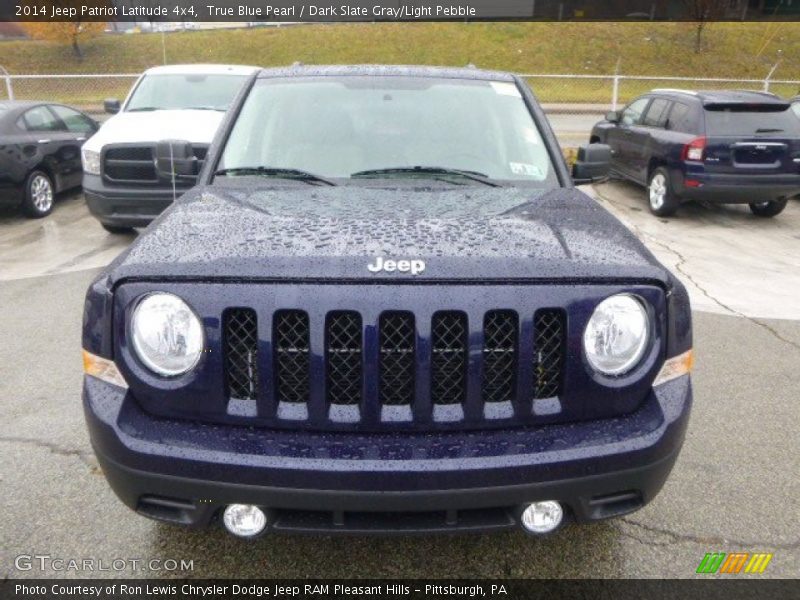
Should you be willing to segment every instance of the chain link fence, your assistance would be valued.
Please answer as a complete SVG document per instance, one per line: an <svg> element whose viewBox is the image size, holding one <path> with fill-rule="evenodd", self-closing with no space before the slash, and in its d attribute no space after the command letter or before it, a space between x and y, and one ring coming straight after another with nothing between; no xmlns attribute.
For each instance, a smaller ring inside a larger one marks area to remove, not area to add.
<svg viewBox="0 0 800 600"><path fill-rule="evenodd" d="M800 93L800 80L699 78L615 75L554 74L525 74L525 78L543 105L562 146L573 147L588 140L592 126L610 110L618 109L637 96L655 88L710 89L741 89L767 91L789 98ZM102 119L103 100L107 98L124 99L139 74L94 74L46 75L9 74L0 68L0 99L47 100L72 105Z"/></svg>

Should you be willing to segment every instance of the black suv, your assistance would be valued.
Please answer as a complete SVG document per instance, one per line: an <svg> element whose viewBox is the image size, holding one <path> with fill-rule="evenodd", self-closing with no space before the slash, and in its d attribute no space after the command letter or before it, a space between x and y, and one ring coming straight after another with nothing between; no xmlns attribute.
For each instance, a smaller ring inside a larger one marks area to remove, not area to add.
<svg viewBox="0 0 800 600"><path fill-rule="evenodd" d="M593 128L590 141L606 143L612 148L612 173L648 187L650 210L659 217L673 215L683 200L703 200L715 203L747 203L755 215L769 217L779 214L785 207L788 199L800 193L800 119L796 118L788 102L770 93L745 91L694 91L659 89L637 98L621 111L612 111Z"/></svg>

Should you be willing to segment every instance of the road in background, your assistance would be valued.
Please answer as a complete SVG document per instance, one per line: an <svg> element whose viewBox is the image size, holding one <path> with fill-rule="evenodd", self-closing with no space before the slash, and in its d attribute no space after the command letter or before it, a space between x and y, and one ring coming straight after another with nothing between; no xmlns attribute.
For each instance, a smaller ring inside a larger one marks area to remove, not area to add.
<svg viewBox="0 0 800 600"><path fill-rule="evenodd" d="M575 147L589 142L592 127L598 122L604 118L605 113L596 113L592 112L580 113L576 113L560 112L560 109L551 109L551 111L547 111L547 117L562 148Z"/></svg>
<svg viewBox="0 0 800 600"><path fill-rule="evenodd" d="M662 493L645 509L621 519L584 526L569 526L551 537L532 539L516 532L483 535L400 538L352 538L268 536L252 543L236 540L219 529L191 531L146 520L123 506L109 489L91 451L81 409L80 329L85 289L100 267L135 237L108 235L88 214L79 194L60 201L49 218L33 222L13 213L0 213L0 400L0 480L5 493L0 514L0 577L78 576L82 574L14 570L14 558L20 554L43 554L64 558L193 560L193 572L93 572L85 576L317 577L692 577L705 552L774 552L774 557L763 577L796 577L800 570L796 425L800 420L800 320L763 318L763 313L778 314L788 298L770 293L783 279L798 302L797 264L791 257L800 257L800 202L772 221L757 219L738 206L710 210L695 205L684 207L676 219L658 219L648 214L642 190L613 182L596 187L602 203L624 218L653 250L672 263L696 298L694 318L697 365L694 377L695 403L684 450ZM736 313L706 312L715 302L702 303L703 293L735 308Z"/></svg>

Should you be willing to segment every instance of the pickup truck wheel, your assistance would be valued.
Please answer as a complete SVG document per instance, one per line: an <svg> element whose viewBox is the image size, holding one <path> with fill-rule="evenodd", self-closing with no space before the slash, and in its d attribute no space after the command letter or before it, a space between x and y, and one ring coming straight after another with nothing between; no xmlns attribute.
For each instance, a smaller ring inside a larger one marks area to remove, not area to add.
<svg viewBox="0 0 800 600"><path fill-rule="evenodd" d="M767 201L756 203L750 203L749 206L752 213L757 216L764 217L772 217L777 215L783 211L787 204L788 200L786 199L780 199L782 200Z"/></svg>
<svg viewBox="0 0 800 600"><path fill-rule="evenodd" d="M26 182L22 207L24 212L28 217L35 218L41 218L46 216L52 212L55 194L52 181L48 175L42 171L35 170L29 174Z"/></svg>
<svg viewBox="0 0 800 600"><path fill-rule="evenodd" d="M668 171L662 167L659 167L652 172L648 184L648 190L649 206L652 213L657 216L672 216L677 210L680 202L673 192Z"/></svg>
<svg viewBox="0 0 800 600"><path fill-rule="evenodd" d="M115 234L129 234L133 232L134 228L130 227L109 225L105 224L101 224L104 229L110 233Z"/></svg>

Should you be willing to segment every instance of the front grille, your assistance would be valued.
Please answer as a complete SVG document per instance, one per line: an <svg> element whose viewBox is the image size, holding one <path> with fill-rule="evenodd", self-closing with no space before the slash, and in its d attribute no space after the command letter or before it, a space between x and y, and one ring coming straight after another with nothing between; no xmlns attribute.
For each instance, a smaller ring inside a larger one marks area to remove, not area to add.
<svg viewBox="0 0 800 600"><path fill-rule="evenodd" d="M351 405L360 403L362 386L362 324L360 315L354 311L330 313L327 318L326 337L327 391L328 403Z"/></svg>
<svg viewBox="0 0 800 600"><path fill-rule="evenodd" d="M484 323L483 367L482 394L484 402L503 402L512 400L515 392L518 326L516 313L512 311L503 311L497 310L486 313Z"/></svg>
<svg viewBox="0 0 800 600"><path fill-rule="evenodd" d="M310 358L310 343L309 320L307 313L300 311L278 311L274 321L274 332L276 393L279 402L298 403L305 403L309 400Z"/></svg>
<svg viewBox="0 0 800 600"><path fill-rule="evenodd" d="M560 392L565 350L565 315L563 311L558 309L544 309L536 312L534 319L534 355L533 368L534 376L533 399L543 399L557 396Z"/></svg>
<svg viewBox="0 0 800 600"><path fill-rule="evenodd" d="M257 320L255 311L251 309L234 308L227 311L224 318L225 323L224 336L226 375L229 398L252 400L256 399L258 387L258 343Z"/></svg>
<svg viewBox="0 0 800 600"><path fill-rule="evenodd" d="M387 311L370 324L357 310L335 310L317 319L300 310L279 310L261 317L251 308L232 308L223 312L223 346L227 394L230 399L257 401L257 413L239 414L294 419L344 427L366 422L437 421L455 423L463 420L504 419L532 414L534 401L558 397L562 392L566 350L566 312L561 309L540 309L526 316L512 310L494 309L472 318L462 311L437 311L423 323L410 311ZM258 318L272 319L272 341L260 347L273 349L266 357L259 352ZM273 373L268 386L260 384L261 376ZM259 398L265 390L269 397Z"/></svg>
<svg viewBox="0 0 800 600"><path fill-rule="evenodd" d="M437 404L460 404L465 400L468 343L467 336L467 318L465 314L460 312L439 312L434 315L432 327L432 356L431 360L432 378L432 403Z"/></svg>
<svg viewBox="0 0 800 600"><path fill-rule="evenodd" d="M131 184L152 184L160 182L154 161L154 145L144 146L109 146L104 150L103 159L103 174L106 179L112 182L123 182ZM208 145L192 145L193 153L198 161L198 172L202 166L208 150ZM179 186L184 187L192 182L185 179L175 181Z"/></svg>
<svg viewBox="0 0 800 600"><path fill-rule="evenodd" d="M404 312L393 312L381 314L379 328L379 378L380 400L383 405L409 405L413 403L415 379L414 375L415 353L415 339L416 335L414 317L412 313Z"/></svg>
<svg viewBox="0 0 800 600"><path fill-rule="evenodd" d="M104 165L103 172L106 178L113 181L132 181L146 183L156 183L158 178L155 166L152 146L121 146L106 148L104 155Z"/></svg>

